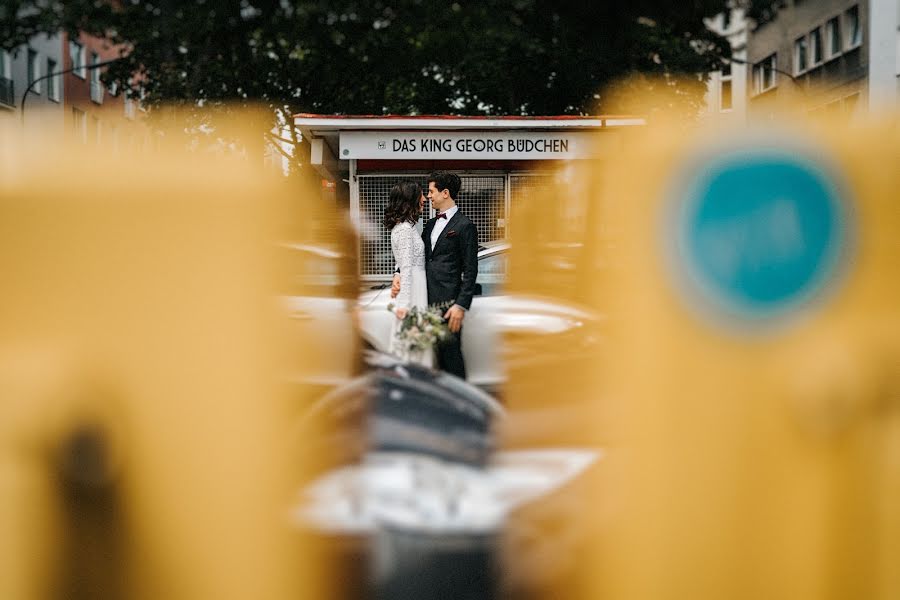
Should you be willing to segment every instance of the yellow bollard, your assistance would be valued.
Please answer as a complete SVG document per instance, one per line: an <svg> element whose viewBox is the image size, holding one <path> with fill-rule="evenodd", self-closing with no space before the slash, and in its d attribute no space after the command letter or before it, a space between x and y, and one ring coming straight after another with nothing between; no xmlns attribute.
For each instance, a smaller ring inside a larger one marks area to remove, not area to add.
<svg viewBox="0 0 900 600"><path fill-rule="evenodd" d="M293 277L280 246L291 232L284 229L305 195L271 179L249 160L167 149L165 154L108 155L95 147L67 146L47 138L39 154L5 151L0 191L0 532L0 598L100 597L219 599L323 597L307 549L300 547L288 515L301 479L300 465L289 452L293 420L303 407L304 395L284 383L316 344L291 344L289 315L276 300Z"/></svg>
<svg viewBox="0 0 900 600"><path fill-rule="evenodd" d="M617 231L617 254L623 268L611 272L603 287L612 318L610 350L597 385L620 419L615 425L627 451L621 470L596 493L620 495L622 510L594 544L605 575L588 585L586 597L657 598L891 598L900 593L897 580L896 436L899 413L895 364L900 350L896 294L897 245L892 239L899 224L892 196L900 183L894 169L883 170L882 157L900 155L896 127L863 130L818 129L789 126L695 136L650 132L616 163L604 189L611 202L606 217Z"/></svg>
<svg viewBox="0 0 900 600"><path fill-rule="evenodd" d="M900 136L896 120L851 128L844 124L801 125L795 120L747 130L711 131L653 124L626 139L620 154L606 165L582 164L515 229L512 288L576 303L602 318L597 334L577 337L581 353L572 350L571 341L529 339L534 357L529 368L511 371L508 391L511 429L522 412L560 413L563 398L578 405L577 418L553 430L552 443L602 445L608 453L591 478L589 501L575 502L576 488L567 495L572 510L542 524L537 509L521 512L509 527L514 534L532 519L539 525L532 544L552 545L553 536L575 531L579 540L565 540L569 555L548 552L523 573L545 597L622 598L894 598L900 591L900 393L900 315L896 310L899 220L894 198L900 179L893 165L900 156ZM570 248L577 279L571 286L558 278L561 248ZM548 368L557 353L568 357L562 369ZM515 446L523 436L512 429L504 437ZM524 341L511 339L509 353L520 353ZM545 263L533 260L548 249L552 251Z"/></svg>

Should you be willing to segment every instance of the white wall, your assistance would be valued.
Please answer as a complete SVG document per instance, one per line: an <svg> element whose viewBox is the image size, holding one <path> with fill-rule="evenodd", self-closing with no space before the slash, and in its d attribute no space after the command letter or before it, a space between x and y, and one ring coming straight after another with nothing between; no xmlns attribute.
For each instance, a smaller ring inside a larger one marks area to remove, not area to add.
<svg viewBox="0 0 900 600"><path fill-rule="evenodd" d="M900 73L900 26L900 0L869 0L869 66L868 85L869 110L874 112L896 108L898 103L898 73Z"/></svg>

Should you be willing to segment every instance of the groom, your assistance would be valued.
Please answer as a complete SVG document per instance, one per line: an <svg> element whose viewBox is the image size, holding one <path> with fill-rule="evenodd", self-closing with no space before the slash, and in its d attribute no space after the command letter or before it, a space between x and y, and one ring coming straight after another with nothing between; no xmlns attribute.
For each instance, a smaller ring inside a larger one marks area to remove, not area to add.
<svg viewBox="0 0 900 600"><path fill-rule="evenodd" d="M478 251L477 230L472 221L460 212L456 204L461 185L460 178L455 174L438 170L428 177L428 198L438 214L425 224L422 236L425 248L427 292L429 304L450 305L444 316L452 335L436 347L437 366L443 370L465 379L466 371L461 349L461 330L466 312L470 308L475 289L478 267L477 255ZM399 274L395 274L391 294L393 298L399 292L401 284Z"/></svg>

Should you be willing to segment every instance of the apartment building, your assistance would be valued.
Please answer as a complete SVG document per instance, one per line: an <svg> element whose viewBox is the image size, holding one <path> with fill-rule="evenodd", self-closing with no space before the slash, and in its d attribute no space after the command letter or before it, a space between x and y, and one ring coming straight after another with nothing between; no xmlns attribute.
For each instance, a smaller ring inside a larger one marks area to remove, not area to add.
<svg viewBox="0 0 900 600"><path fill-rule="evenodd" d="M0 119L16 119L22 122L26 130L38 126L62 134L64 125L64 110L65 96L60 76L44 77L62 70L63 61L61 35L46 36L42 34L33 37L27 44L10 51L0 50ZM24 116L21 112L22 98L30 86L30 91L25 105L26 109Z"/></svg>
<svg viewBox="0 0 900 600"><path fill-rule="evenodd" d="M70 137L84 144L102 145L113 151L126 148L143 148L151 143L152 137L143 119L144 113L138 100L127 99L124 94L103 84L100 78L105 66L96 66L118 57L118 50L103 39L82 33L72 38L64 32L52 35L35 35L28 43L9 51L0 50L0 120L21 126L26 134L40 129L42 133Z"/></svg>
<svg viewBox="0 0 900 600"><path fill-rule="evenodd" d="M125 94L114 88L109 88L102 83L101 77L104 67L96 65L115 59L118 55L118 49L103 39L82 33L75 37L63 36L63 51L64 63L69 71L63 77L63 87L66 100L64 117L67 134L84 143L106 145L115 150L122 147L144 144L148 131L138 123L141 111L138 101L126 98Z"/></svg>
<svg viewBox="0 0 900 600"><path fill-rule="evenodd" d="M897 108L900 103L900 0L781 0L769 20L757 22L747 19L741 10L733 9L706 22L708 28L726 37L731 44L733 61L726 71L710 73L704 117L739 122L769 118L776 113L798 109L813 114L831 114L851 118L869 111Z"/></svg>
<svg viewBox="0 0 900 600"><path fill-rule="evenodd" d="M851 118L868 107L869 91L869 73L872 56L869 42L871 21L869 0L786 0L770 21L756 24L748 40L748 59L750 63L748 112L752 118L766 118L791 106L799 106L811 113L831 113Z"/></svg>

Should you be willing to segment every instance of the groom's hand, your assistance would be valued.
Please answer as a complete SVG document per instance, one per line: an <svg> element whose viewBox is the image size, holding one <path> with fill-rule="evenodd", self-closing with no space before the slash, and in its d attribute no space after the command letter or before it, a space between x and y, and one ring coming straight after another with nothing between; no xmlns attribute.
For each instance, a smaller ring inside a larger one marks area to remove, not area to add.
<svg viewBox="0 0 900 600"><path fill-rule="evenodd" d="M395 298L399 294L401 286L400 275L395 273L392 280L391 293L390 292L391 298Z"/></svg>
<svg viewBox="0 0 900 600"><path fill-rule="evenodd" d="M465 314L465 310L456 304L448 309L443 318L447 320L449 328L452 333L457 333L460 331Z"/></svg>

